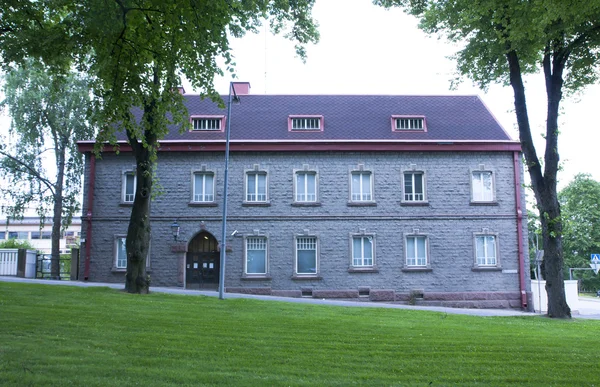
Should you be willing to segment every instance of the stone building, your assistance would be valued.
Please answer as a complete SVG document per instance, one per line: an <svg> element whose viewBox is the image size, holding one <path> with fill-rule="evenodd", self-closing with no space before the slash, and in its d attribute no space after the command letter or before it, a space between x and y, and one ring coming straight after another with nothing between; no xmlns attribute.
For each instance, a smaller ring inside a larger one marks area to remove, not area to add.
<svg viewBox="0 0 600 387"><path fill-rule="evenodd" d="M526 307L529 292L526 226L520 144L510 138L478 96L301 95L250 95L249 84L239 83L236 90L241 102L231 107L231 128L225 283L226 292L325 298L348 298L468 307ZM190 129L182 133L174 127L161 143L156 174L163 192L151 204L152 232L148 268L153 285L216 289L219 281L225 150L226 110L195 95L184 95L190 115ZM135 187L135 162L124 141L119 155L107 147L100 160L92 155L93 141L82 141L79 146L86 156L86 169L81 270L89 281L124 282L126 263L124 244ZM176 242L171 234L171 226L175 221L181 228Z"/></svg>

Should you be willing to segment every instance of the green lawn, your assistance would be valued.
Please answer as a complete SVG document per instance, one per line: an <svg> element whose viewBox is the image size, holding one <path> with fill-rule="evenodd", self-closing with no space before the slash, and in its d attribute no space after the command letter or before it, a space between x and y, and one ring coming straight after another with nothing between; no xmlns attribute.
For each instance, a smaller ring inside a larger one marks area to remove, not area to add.
<svg viewBox="0 0 600 387"><path fill-rule="evenodd" d="M567 386L600 386L600 321L573 320L563 321L537 317L477 317L408 310L369 308L351 308L238 299L219 300L215 298L161 294L131 295L112 289L9 283L0 283L0 385L39 386L47 385L108 386L222 385L226 386L367 385L392 385L439 386L460 384L493 386L512 385Z"/></svg>

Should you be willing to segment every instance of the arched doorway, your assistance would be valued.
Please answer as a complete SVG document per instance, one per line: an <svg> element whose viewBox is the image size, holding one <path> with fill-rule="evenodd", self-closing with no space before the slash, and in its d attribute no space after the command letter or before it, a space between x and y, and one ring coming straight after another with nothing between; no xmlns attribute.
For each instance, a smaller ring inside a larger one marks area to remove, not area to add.
<svg viewBox="0 0 600 387"><path fill-rule="evenodd" d="M220 254L218 250L218 243L215 237L206 231L202 231L191 240L188 247L188 251L186 255L186 288L191 289L197 289L214 290L218 289L220 264Z"/></svg>

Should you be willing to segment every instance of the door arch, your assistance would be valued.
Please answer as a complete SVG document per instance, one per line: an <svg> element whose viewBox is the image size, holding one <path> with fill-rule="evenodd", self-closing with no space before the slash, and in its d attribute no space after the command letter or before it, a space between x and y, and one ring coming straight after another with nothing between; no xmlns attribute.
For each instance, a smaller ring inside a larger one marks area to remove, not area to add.
<svg viewBox="0 0 600 387"><path fill-rule="evenodd" d="M186 288L191 289L217 290L219 282L220 262L220 254L218 250L218 244L217 240L213 235L206 231L202 231L195 236L189 243L186 255Z"/></svg>

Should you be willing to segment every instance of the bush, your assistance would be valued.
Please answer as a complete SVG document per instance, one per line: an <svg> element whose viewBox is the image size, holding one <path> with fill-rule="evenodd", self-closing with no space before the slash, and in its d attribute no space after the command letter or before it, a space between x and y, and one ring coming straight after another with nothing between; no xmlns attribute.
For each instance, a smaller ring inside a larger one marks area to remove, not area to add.
<svg viewBox="0 0 600 387"><path fill-rule="evenodd" d="M35 250L35 249L28 240L9 239L2 242L0 242L0 248L5 248L22 249Z"/></svg>

